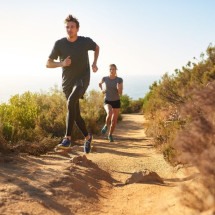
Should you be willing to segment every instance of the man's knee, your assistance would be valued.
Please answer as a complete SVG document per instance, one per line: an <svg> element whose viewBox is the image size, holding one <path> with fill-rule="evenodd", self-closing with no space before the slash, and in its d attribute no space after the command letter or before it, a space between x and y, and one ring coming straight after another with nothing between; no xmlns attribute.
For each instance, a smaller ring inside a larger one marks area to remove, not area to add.
<svg viewBox="0 0 215 215"><path fill-rule="evenodd" d="M72 95L68 98L67 103L68 108L69 108L75 105L78 100L79 99L74 96Z"/></svg>

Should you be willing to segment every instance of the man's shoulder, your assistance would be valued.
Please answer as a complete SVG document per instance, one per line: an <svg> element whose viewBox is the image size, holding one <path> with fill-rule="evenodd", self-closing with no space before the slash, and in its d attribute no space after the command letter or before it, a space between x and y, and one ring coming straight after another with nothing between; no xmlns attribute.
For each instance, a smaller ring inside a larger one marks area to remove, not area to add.
<svg viewBox="0 0 215 215"><path fill-rule="evenodd" d="M61 44L66 42L67 40L67 38L65 36L64 38L58 39L56 42L56 44Z"/></svg>
<svg viewBox="0 0 215 215"><path fill-rule="evenodd" d="M80 36L78 36L80 42L81 41L89 42L93 41L90 37Z"/></svg>
<svg viewBox="0 0 215 215"><path fill-rule="evenodd" d="M57 41L64 42L68 41L66 37L64 37L62 38Z"/></svg>
<svg viewBox="0 0 215 215"><path fill-rule="evenodd" d="M92 39L90 37L80 36L77 37L81 40Z"/></svg>

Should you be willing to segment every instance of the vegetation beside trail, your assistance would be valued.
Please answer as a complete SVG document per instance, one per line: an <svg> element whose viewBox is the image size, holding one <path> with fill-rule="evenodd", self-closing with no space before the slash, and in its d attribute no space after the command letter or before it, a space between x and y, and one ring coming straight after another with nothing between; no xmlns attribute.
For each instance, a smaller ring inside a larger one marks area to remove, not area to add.
<svg viewBox="0 0 215 215"><path fill-rule="evenodd" d="M60 142L65 133L65 122L67 110L67 106L65 97L61 90L59 90L56 86L48 92L38 93L26 92L20 95L18 94L11 97L7 103L0 104L0 152L4 153L10 151L22 152L36 155L43 154L52 149ZM98 134L105 120L106 114L103 105L103 93L93 90L87 93L86 92L84 99L80 100L81 113L86 123L87 129L88 127L91 133ZM137 101L134 106L134 101L126 95L122 95L122 104L121 113L128 113L140 111L142 108L141 100ZM80 138L83 138L82 135L75 125L74 126L72 137L74 141ZM120 114L119 121L121 118Z"/></svg>
<svg viewBox="0 0 215 215"><path fill-rule="evenodd" d="M46 93L38 93L26 92L21 95L13 95L8 102L0 105L0 150L5 152L6 148L18 152L24 152L37 155L45 153L56 146L64 135L65 133L65 121L67 109L66 100L63 93L55 87ZM97 92L93 91L88 93L83 100L81 100L82 115L85 119L87 124L92 130L92 132L98 132L99 128L98 123L104 120L105 113L102 104L102 95ZM81 135L75 125L75 129L72 135L75 141Z"/></svg>
<svg viewBox="0 0 215 215"><path fill-rule="evenodd" d="M195 58L180 69L176 69L172 75L164 74L161 80L152 84L146 96L137 100L133 100L127 95L121 96L121 114L126 113L134 113L143 112L148 123L146 130L147 135L154 138L155 147L161 150L166 160L173 165L182 164L188 164L194 166L198 169L201 176L199 179L204 189L185 187L189 199L184 200L186 204L200 212L209 210L213 207L215 200L215 171L214 167L215 153L215 47L211 45L207 49L205 54L201 54L199 61ZM45 93L37 93L27 92L21 95L15 95L10 98L9 102L0 104L0 154L11 152L22 152L35 155L43 154L54 148L60 141L64 135L65 129L65 121L67 109L66 101L62 92L56 87ZM92 90L85 95L84 99L80 100L81 112L87 126L94 134L99 133L106 116L103 106L103 96L100 92ZM72 136L74 141L79 138L83 138L79 130L74 125L74 130Z"/></svg>
<svg viewBox="0 0 215 215"><path fill-rule="evenodd" d="M201 54L199 61L195 57L193 62L189 61L182 69L176 69L173 75L165 74L159 82L155 82L150 88L149 92L144 99L144 114L149 122L147 130L147 134L154 137L155 144L163 153L166 160L175 165L180 163L194 165L199 171L201 175L201 183L205 189L200 195L195 192L200 189L185 188L191 201L186 200L185 203L201 212L209 209L214 206L215 198L215 171L214 167L215 153L215 66L215 48L211 44L207 49L206 54Z"/></svg>

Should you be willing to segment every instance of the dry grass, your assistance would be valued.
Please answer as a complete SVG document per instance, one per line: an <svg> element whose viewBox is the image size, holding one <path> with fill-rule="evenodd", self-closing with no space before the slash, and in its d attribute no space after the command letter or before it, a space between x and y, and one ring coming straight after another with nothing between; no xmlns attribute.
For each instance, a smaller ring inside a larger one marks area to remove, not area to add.
<svg viewBox="0 0 215 215"><path fill-rule="evenodd" d="M42 154L44 154L54 149L56 145L60 142L60 139L58 138L51 138L47 137L49 138L44 138L43 140L36 142L21 141L11 147L11 151L15 153L24 153L36 156L38 156Z"/></svg>
<svg viewBox="0 0 215 215"><path fill-rule="evenodd" d="M199 211L203 211L211 209L215 204L215 170L214 166L215 156L215 93L215 81L209 84L203 89L192 92L192 98L182 109L182 115L189 118L189 122L184 130L180 133L176 139L175 144L176 148L180 151L180 155L179 159L184 163L188 163L193 165L197 167L201 175L201 182L204 188L203 190L198 189L185 187L185 191L193 198L189 198L186 202L194 208L198 209ZM200 192L195 192L197 190Z"/></svg>

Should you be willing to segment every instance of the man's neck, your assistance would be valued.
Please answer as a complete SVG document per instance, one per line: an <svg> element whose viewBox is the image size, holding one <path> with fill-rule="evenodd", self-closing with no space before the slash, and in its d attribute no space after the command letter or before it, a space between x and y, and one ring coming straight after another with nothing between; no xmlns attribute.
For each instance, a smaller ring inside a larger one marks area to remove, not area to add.
<svg viewBox="0 0 215 215"><path fill-rule="evenodd" d="M67 40L71 42L75 42L78 38L77 34L76 36L70 37L68 35Z"/></svg>

